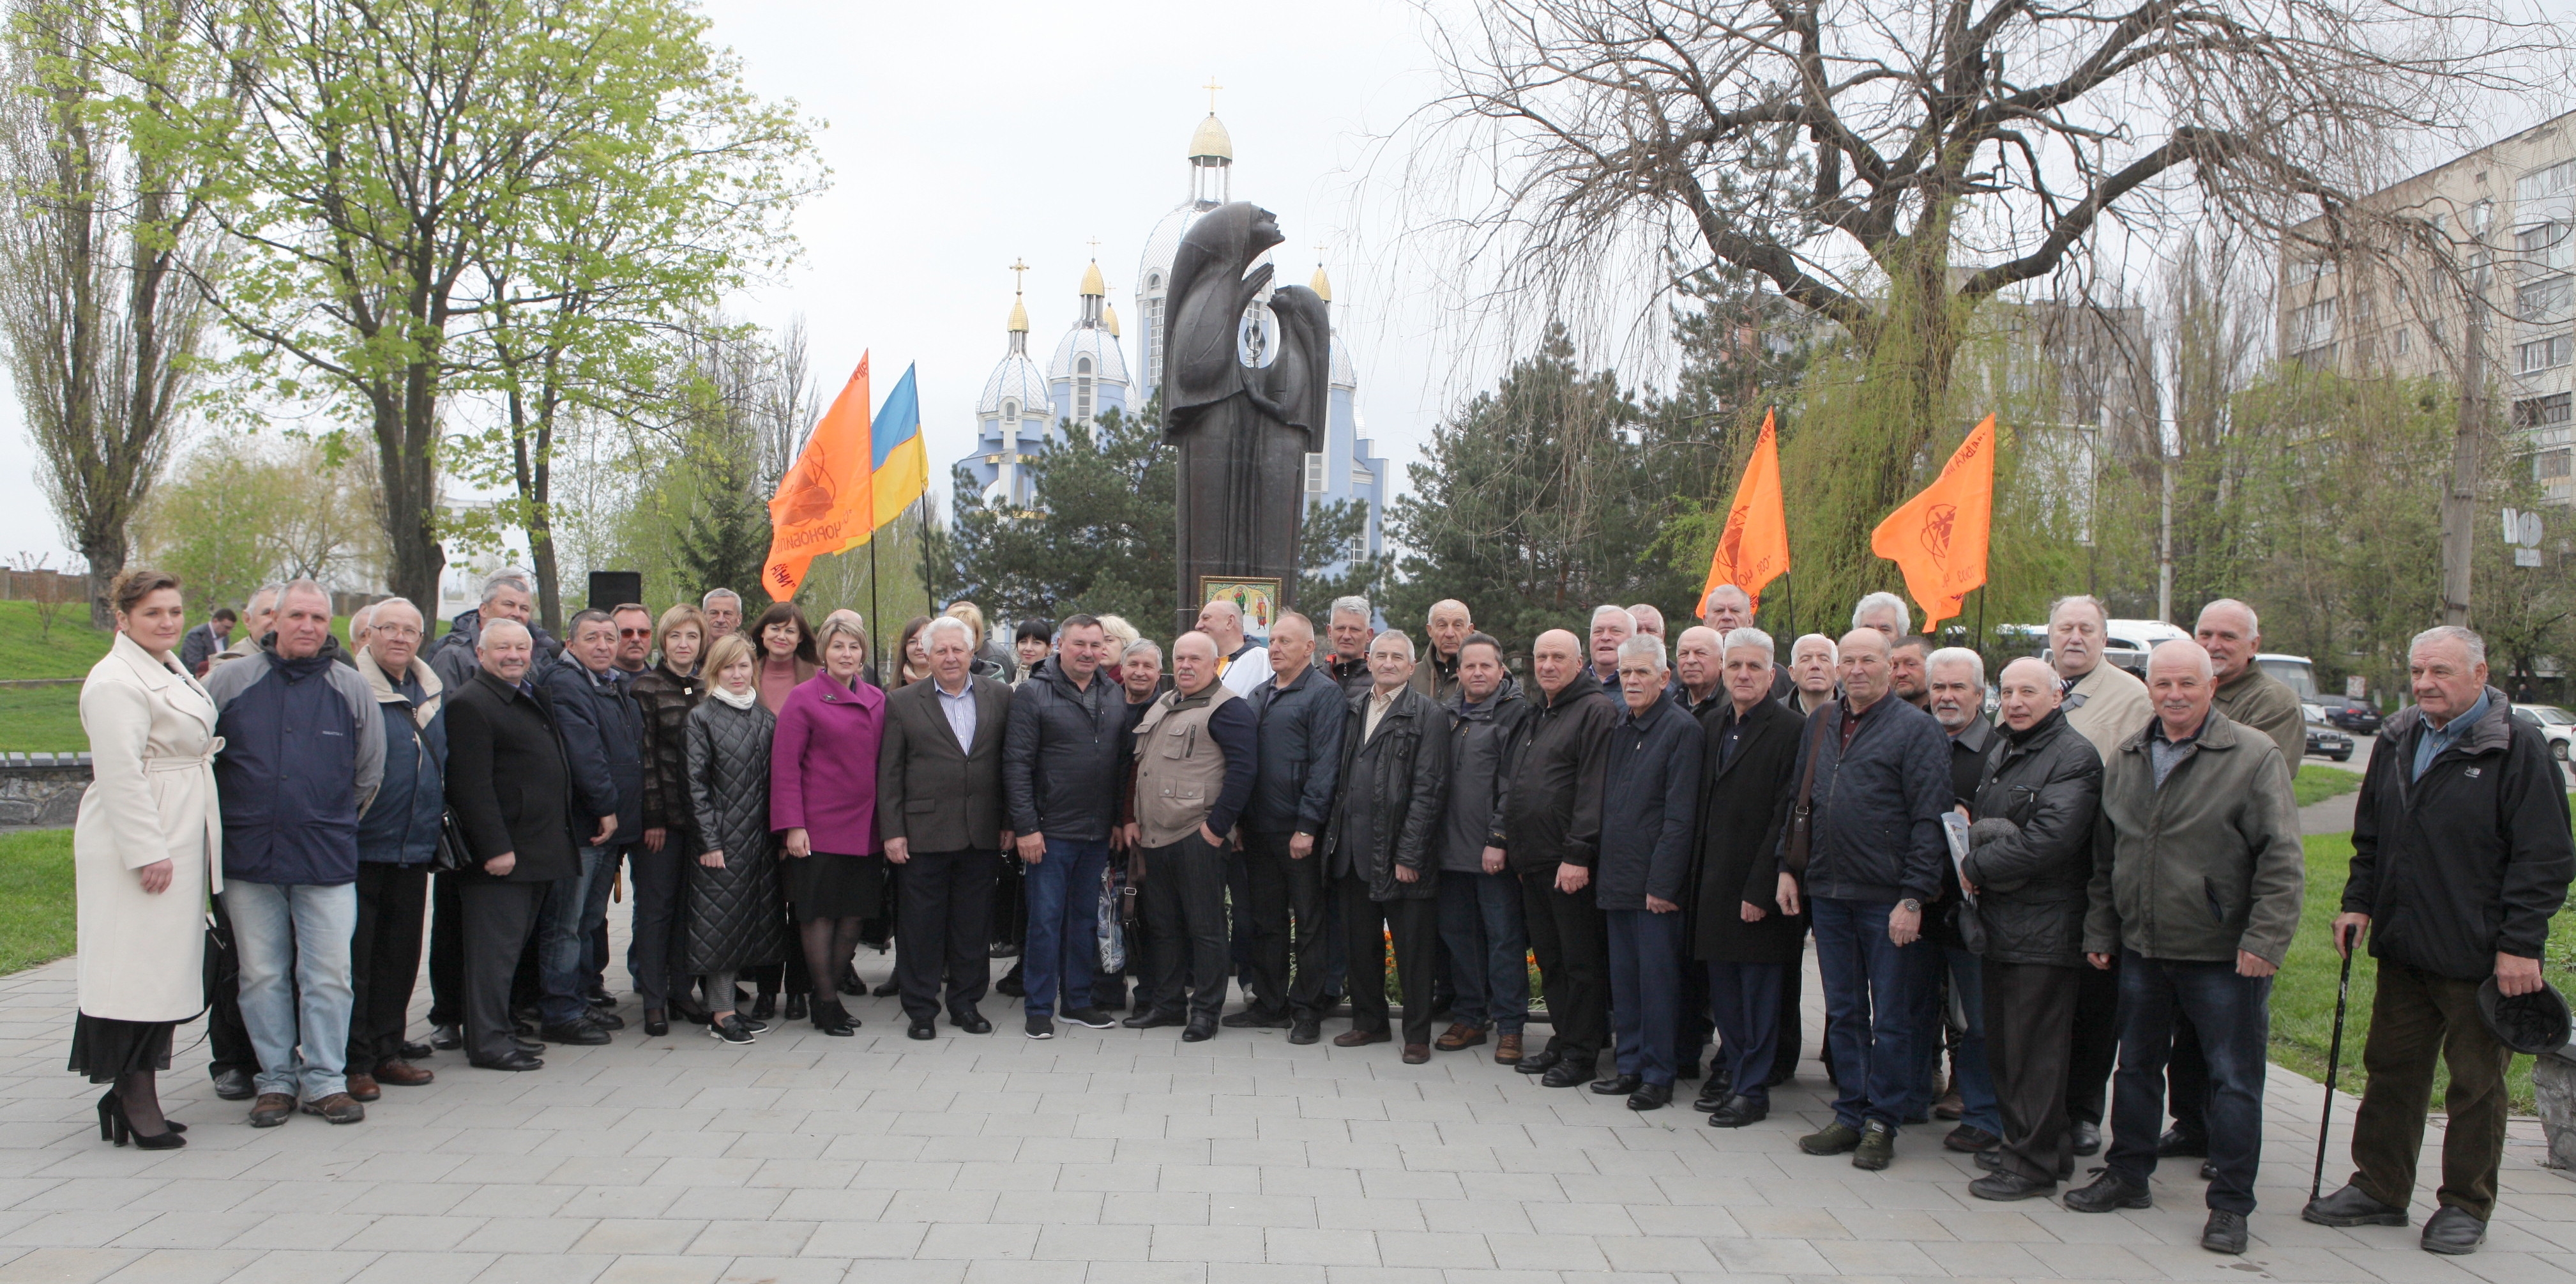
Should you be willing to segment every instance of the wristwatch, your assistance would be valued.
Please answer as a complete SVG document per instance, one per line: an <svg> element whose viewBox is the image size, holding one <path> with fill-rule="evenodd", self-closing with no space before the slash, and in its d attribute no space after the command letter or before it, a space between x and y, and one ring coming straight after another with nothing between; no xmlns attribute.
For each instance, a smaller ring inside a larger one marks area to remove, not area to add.
<svg viewBox="0 0 2576 1284"><path fill-rule="evenodd" d="M1920 914L1923 907L1921 902L1917 899L1909 897L1898 902L1898 908L1907 912Z"/></svg>

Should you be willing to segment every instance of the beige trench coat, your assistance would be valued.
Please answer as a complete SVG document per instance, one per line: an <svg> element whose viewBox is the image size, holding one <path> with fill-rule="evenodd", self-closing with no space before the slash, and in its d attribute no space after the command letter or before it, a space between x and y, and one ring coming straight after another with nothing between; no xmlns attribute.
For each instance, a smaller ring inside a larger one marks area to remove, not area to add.
<svg viewBox="0 0 2576 1284"><path fill-rule="evenodd" d="M212 761L223 742L214 734L217 710L197 680L161 663L121 632L83 684L79 708L93 756L93 782L80 801L75 830L79 1008L90 1016L142 1022L186 1020L203 1009L203 924L210 892L220 891L221 824ZM160 894L145 893L136 870L166 858L174 865L170 886Z"/></svg>

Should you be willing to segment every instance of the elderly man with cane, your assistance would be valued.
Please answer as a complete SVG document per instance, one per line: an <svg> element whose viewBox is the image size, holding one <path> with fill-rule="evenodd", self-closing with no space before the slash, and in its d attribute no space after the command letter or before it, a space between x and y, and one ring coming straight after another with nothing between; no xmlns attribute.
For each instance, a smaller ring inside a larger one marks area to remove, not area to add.
<svg viewBox="0 0 2576 1284"><path fill-rule="evenodd" d="M2495 1201L2507 1119L2505 1072L2512 1054L2480 1018L2480 989L2491 984L2507 1000L2543 990L2541 962L2549 921L2563 904L2576 861L2564 783L2539 728L2515 722L2506 695L2488 685L2483 640L2465 628L2445 626L2419 633L2410 646L2409 674L2416 705L2392 718L2377 740L2356 808L2349 876L2332 932L2345 959L2365 931L2379 970L2362 1062L2368 1074L2350 1145L2356 1169L2346 1187L2306 1205L2305 1220L2335 1227L2406 1224L2437 1057L2450 1068L2442 1179L2419 1242L2427 1252L2469 1254L2482 1244Z"/></svg>

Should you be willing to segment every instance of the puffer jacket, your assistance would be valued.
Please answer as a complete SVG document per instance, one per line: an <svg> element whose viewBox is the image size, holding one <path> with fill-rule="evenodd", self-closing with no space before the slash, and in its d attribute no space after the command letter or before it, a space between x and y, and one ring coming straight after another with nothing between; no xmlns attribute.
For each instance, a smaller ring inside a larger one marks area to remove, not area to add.
<svg viewBox="0 0 2576 1284"><path fill-rule="evenodd" d="M2488 710L2460 739L2435 756L2420 776L2409 777L2425 723L2420 707L2409 707L2391 719L2377 740L2356 807L2352 861L2340 908L2372 916L2368 945L2373 956L2457 980L2480 980L2494 971L2496 953L2542 958L2550 920L2564 903L2576 860L2565 790L2540 730L2516 722L2503 692L2487 689Z"/></svg>
<svg viewBox="0 0 2576 1284"><path fill-rule="evenodd" d="M374 694L382 720L385 755L382 779L374 800L360 818L356 837L360 862L419 866L435 859L446 804L444 786L447 743L442 682L432 668L415 654L408 675L424 693L417 704L405 695L366 648L358 650L353 665Z"/></svg>
<svg viewBox="0 0 2576 1284"><path fill-rule="evenodd" d="M1354 696L1317 665L1309 664L1285 690L1265 681L1247 697L1259 721L1260 751L1251 799L1244 811L1242 825L1248 833L1321 835L1331 814L1345 743L1343 723Z"/></svg>
<svg viewBox="0 0 2576 1284"><path fill-rule="evenodd" d="M783 962L787 947L776 847L769 819L771 757L776 718L757 702L743 710L711 697L688 715L688 778L696 841L688 854L681 973L694 976ZM694 859L710 849L724 852L724 868L711 869Z"/></svg>
<svg viewBox="0 0 2576 1284"><path fill-rule="evenodd" d="M1937 898L1940 882L1950 877L1950 858L1940 816L1955 806L1951 741L1936 719L1891 694L1865 709L1846 749L1838 736L1847 702L1836 699L1809 716L1791 789L1806 776L1806 756L1816 755L1810 798L1812 806L1809 864L1803 883L1808 897L1892 904L1909 897L1928 904ZM1784 824L1778 856L1784 860L1790 829Z"/></svg>
<svg viewBox="0 0 2576 1284"><path fill-rule="evenodd" d="M1343 783L1316 852L1328 877L1358 876L1367 879L1373 901L1435 899L1439 874L1436 845L1444 810L1447 748L1445 714L1425 696L1409 688L1400 689L1379 719L1375 735L1366 734L1368 694L1351 699L1344 711L1338 773ZM1407 883L1395 875L1397 865L1417 872L1417 879Z"/></svg>
<svg viewBox="0 0 2576 1284"><path fill-rule="evenodd" d="M552 666L540 681L553 702L565 740L577 790L590 820L613 814L618 822L608 841L614 846L636 842L642 828L641 807L644 772L642 714L629 695L626 682L612 669L595 674L574 659Z"/></svg>
<svg viewBox="0 0 2576 1284"><path fill-rule="evenodd" d="M1588 673L1580 673L1551 700L1543 690L1532 704L1528 735L1502 807L1501 831L1509 869L1522 874L1550 871L1561 863L1590 868L1595 862L1600 837L1603 776L1611 727L1619 716L1619 707Z"/></svg>
<svg viewBox="0 0 2576 1284"><path fill-rule="evenodd" d="M1507 674L1493 696L1470 709L1461 690L1447 702L1449 789L1438 859L1443 872L1481 873L1484 848L1503 845L1499 827L1520 752L1525 745L1531 706L1521 695L1516 681Z"/></svg>
<svg viewBox="0 0 2576 1284"><path fill-rule="evenodd" d="M2233 963L2240 949L2276 965L2283 959L2301 916L2305 861L2288 773L2272 741L2234 723L2212 708L2184 758L2158 787L2147 743L2160 725L2155 718L2122 740L2105 766L2085 936L2087 953L2113 953L2124 948L2151 959Z"/></svg>
<svg viewBox="0 0 2576 1284"><path fill-rule="evenodd" d="M2055 709L2025 732L1997 728L1988 751L1988 773L1971 806L1973 848L1961 867L1979 891L1976 911L1986 941L1981 955L1991 962L2075 967L2083 965L2083 931L2102 781L2102 762L2089 742Z"/></svg>
<svg viewBox="0 0 2576 1284"><path fill-rule="evenodd" d="M1104 664L1085 688L1078 688L1062 670L1059 657L1050 657L1013 690L1002 756L1002 783L1005 823L1016 834L1038 833L1071 842L1104 842L1118 819L1120 784L1135 721L1145 705L1129 705L1113 671Z"/></svg>
<svg viewBox="0 0 2576 1284"><path fill-rule="evenodd" d="M641 820L644 829L661 828L684 836L694 829L687 783L687 717L705 695L707 680L694 673L682 675L664 663L636 677L627 686L641 716L643 773ZM682 852L694 850L684 837L679 840Z"/></svg>

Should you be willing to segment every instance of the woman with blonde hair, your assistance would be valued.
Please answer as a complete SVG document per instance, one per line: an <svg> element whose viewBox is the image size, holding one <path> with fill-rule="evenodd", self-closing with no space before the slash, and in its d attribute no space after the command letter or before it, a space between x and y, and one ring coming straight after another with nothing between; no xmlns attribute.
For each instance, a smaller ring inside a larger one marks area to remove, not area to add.
<svg viewBox="0 0 2576 1284"><path fill-rule="evenodd" d="M77 937L77 1011L67 1068L111 1087L97 1104L102 1140L154 1150L183 1147L185 1126L166 1120L157 1097L157 1073L169 1067L174 1027L203 1011L203 924L210 892L220 891L221 822L212 761L223 742L213 734L218 715L210 695L173 657L186 629L180 583L173 576L134 566L117 575L109 591L117 632L108 654L93 666L80 692L79 711L92 753L93 782L80 800L74 831Z"/></svg>
<svg viewBox="0 0 2576 1284"><path fill-rule="evenodd" d="M707 682L700 665L712 629L701 608L684 602L667 609L656 622L654 642L660 663L631 680L627 688L642 712L644 779L640 843L630 853L636 888L628 962L643 1009L644 1031L651 1038L668 1034L667 1011L675 1006L689 1020L703 1020L706 1011L689 1000L690 978L673 968L682 933L677 903L694 834L687 781L687 718L703 698Z"/></svg>
<svg viewBox="0 0 2576 1284"><path fill-rule="evenodd" d="M687 881L682 969L698 977L709 1008L709 1035L729 1044L749 1044L765 1024L737 1013L736 977L747 970L779 963L787 955L770 810L770 769L777 719L758 701L757 658L750 640L735 634L718 638L709 650L704 669L712 677L703 701L687 715L687 770L696 864Z"/></svg>
<svg viewBox="0 0 2576 1284"><path fill-rule="evenodd" d="M770 779L772 824L783 833L786 897L801 943L806 973L814 979L811 1019L826 1035L850 1036L859 1023L839 1001L836 982L850 966L863 920L884 913L885 865L875 819L879 751L883 734L885 695L863 678L868 650L865 624L857 613L840 609L827 616L819 633L823 670L789 694L779 716Z"/></svg>

